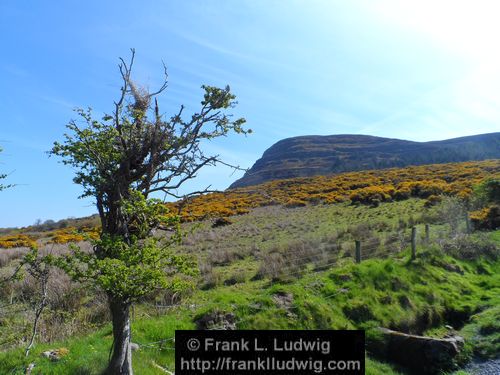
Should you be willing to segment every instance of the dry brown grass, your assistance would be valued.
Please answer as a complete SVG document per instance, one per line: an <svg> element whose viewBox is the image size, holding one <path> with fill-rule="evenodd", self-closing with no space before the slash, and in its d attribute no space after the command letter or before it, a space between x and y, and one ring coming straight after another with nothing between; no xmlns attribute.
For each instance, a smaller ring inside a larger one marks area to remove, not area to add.
<svg viewBox="0 0 500 375"><path fill-rule="evenodd" d="M109 314L107 302L105 295L82 284L72 281L66 273L60 269L53 267L49 271L47 305L42 314L39 324L39 335L37 339L40 342L50 342L64 339L73 335L85 333L109 321ZM28 248L0 249L2 266L0 270L0 279L4 281L0 290L0 348L5 348L25 344L33 323L35 307L39 304L41 287L40 281L29 274L25 268L21 268L18 274L20 278L11 278L20 263L21 258L28 252ZM44 244L39 250L41 256L50 254L58 256L70 254L71 250L68 245L54 244ZM92 246L86 242L82 242L78 244L83 251L88 252L92 251Z"/></svg>
<svg viewBox="0 0 500 375"><path fill-rule="evenodd" d="M12 261L17 260L23 257L30 249L26 247L17 247L19 248L1 249L0 250L0 268L5 267L11 263Z"/></svg>
<svg viewBox="0 0 500 375"><path fill-rule="evenodd" d="M301 273L306 270L308 264L312 264L316 268L320 268L328 266L335 262L341 254L341 246L337 242L337 236L326 237L322 240L301 240L282 245L276 246L261 255L261 259L260 266L255 277L258 279L265 277L275 280L286 280L300 276Z"/></svg>

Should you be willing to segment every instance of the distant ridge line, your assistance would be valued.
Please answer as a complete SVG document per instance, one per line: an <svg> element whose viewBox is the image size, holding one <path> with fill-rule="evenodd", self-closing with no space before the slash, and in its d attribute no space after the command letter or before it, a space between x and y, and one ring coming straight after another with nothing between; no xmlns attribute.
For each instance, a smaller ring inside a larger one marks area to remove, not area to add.
<svg viewBox="0 0 500 375"><path fill-rule="evenodd" d="M322 136L318 135L310 135L287 138L277 142L265 151L260 159L247 171L243 177L233 183L228 189L255 185L274 180L301 177L310 177L320 175L328 175L344 172L430 164L438 164L456 162L477 161L500 158L500 132L496 132L436 141L420 142L366 135L347 134Z"/></svg>

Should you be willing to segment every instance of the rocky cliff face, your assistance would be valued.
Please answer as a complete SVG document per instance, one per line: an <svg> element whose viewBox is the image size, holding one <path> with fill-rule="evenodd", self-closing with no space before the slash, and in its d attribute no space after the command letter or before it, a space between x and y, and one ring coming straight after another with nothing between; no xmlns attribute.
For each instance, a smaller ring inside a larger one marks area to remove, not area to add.
<svg viewBox="0 0 500 375"><path fill-rule="evenodd" d="M415 142L403 140L360 135L304 136L284 139L271 146L244 176L229 187L234 188L255 185L272 180L320 175L329 175L340 172L387 168L404 166L492 159L500 158L500 133L494 133L430 142Z"/></svg>

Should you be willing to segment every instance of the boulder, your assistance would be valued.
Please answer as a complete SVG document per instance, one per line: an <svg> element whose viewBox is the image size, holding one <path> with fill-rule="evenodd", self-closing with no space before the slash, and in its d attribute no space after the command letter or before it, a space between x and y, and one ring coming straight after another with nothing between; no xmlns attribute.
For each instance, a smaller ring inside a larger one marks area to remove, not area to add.
<svg viewBox="0 0 500 375"><path fill-rule="evenodd" d="M456 356L460 353L464 346L464 339L454 333L450 333L446 338L435 338L408 334L384 328L378 328L377 340L368 340L367 345L370 352L384 358L398 363L404 366L417 371L423 374L435 374L454 368Z"/></svg>

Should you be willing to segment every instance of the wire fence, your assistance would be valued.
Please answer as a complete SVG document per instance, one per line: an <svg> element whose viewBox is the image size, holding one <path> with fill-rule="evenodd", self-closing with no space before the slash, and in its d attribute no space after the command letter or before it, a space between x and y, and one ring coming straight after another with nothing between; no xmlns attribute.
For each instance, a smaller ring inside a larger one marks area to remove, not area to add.
<svg viewBox="0 0 500 375"><path fill-rule="evenodd" d="M294 278L298 278L306 274L310 275L327 270L339 265L343 259L352 258L357 263L370 259L378 258L384 259L397 257L403 259L403 251L409 248L412 261L418 257L418 247L444 242L453 235L453 230L436 227L431 228L429 224L423 224L392 233L385 233L380 237L375 237L359 240L339 242L326 248L308 249L307 246L277 254L282 258L271 260L265 256L274 254L261 254L261 266L265 266L266 272L261 273L262 278L269 278L269 285L273 286ZM192 303L176 303L168 304L145 302L144 303L156 309L159 313L178 308L187 308L193 310L208 306L213 306L213 303L198 304ZM330 298L344 291L340 290L328 295L322 295L322 298Z"/></svg>
<svg viewBox="0 0 500 375"><path fill-rule="evenodd" d="M457 231L436 227L431 227L428 223L393 233L387 234L381 237L342 242L321 250L316 253L304 254L306 249L301 248L286 252L288 266L281 263L279 270L279 275L287 277L297 277L306 273L310 275L327 270L338 265L341 259L352 257L357 264L367 259L380 258L386 258L400 256L404 250L409 248L411 259L418 258L418 247L435 244L439 244L455 235L468 233L468 231ZM224 310L225 305L215 302L199 304L187 303L164 304L146 303L164 313L173 309L185 309L196 310L203 307L214 307ZM141 348L148 349L174 351L175 347L175 337L169 337L155 342L137 343ZM347 293L348 289L340 288L328 294L321 288L317 289L309 287L308 292L324 300L328 300L342 293ZM246 304L235 303L233 307L250 308L255 312L269 308L263 304L259 305L254 302L250 302ZM225 322L215 319L213 323L205 328L208 330L225 330L229 327ZM276 277L269 280L270 286L281 284L280 278ZM245 319L235 319L230 322L234 325L245 323ZM291 304L285 308L290 311L294 311L295 307Z"/></svg>

